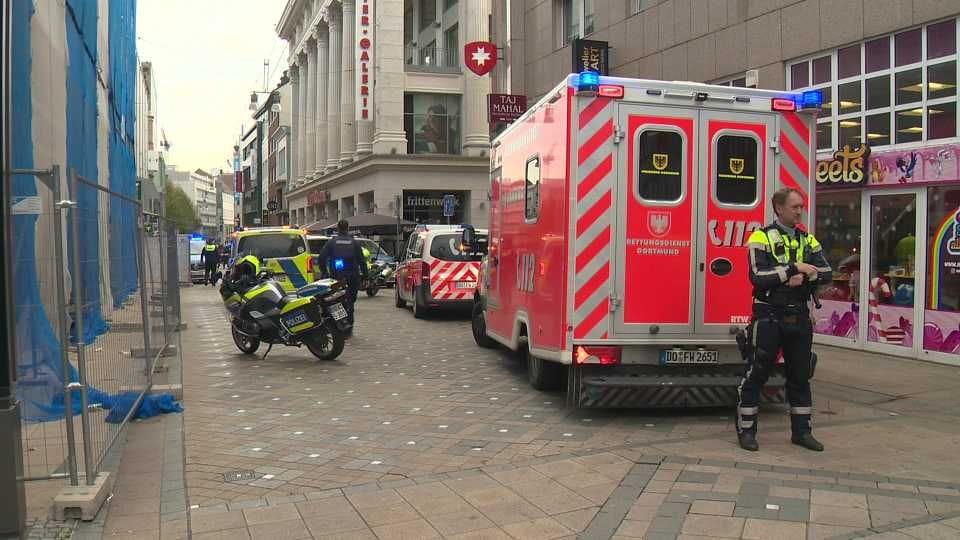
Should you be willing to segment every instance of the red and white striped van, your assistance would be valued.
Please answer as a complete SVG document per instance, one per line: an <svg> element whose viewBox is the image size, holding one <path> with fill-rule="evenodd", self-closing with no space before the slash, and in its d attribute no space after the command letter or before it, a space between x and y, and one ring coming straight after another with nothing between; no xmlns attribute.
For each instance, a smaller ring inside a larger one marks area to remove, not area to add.
<svg viewBox="0 0 960 540"><path fill-rule="evenodd" d="M735 401L737 380L743 366L734 336L751 318L751 287L748 276L746 242L751 232L773 219L769 196L780 187L795 187L806 195L808 212L813 194L810 182L815 164L816 117L821 95L673 82L579 75L568 76L494 141L491 156L491 210L488 258L474 313L474 335L482 346L494 341L529 354L528 371L531 384L540 389L558 388L566 370L568 403L577 406L643 406L719 405ZM771 389L783 381L772 378Z"/></svg>
<svg viewBox="0 0 960 540"><path fill-rule="evenodd" d="M419 225L408 241L404 256L397 268L396 307L406 307L407 303L411 303L414 316L421 319L432 309L440 307L469 307L473 304L475 291L480 270L480 256L467 250L462 244L463 227L459 226L435 225ZM485 240L486 230L477 230L477 235Z"/></svg>

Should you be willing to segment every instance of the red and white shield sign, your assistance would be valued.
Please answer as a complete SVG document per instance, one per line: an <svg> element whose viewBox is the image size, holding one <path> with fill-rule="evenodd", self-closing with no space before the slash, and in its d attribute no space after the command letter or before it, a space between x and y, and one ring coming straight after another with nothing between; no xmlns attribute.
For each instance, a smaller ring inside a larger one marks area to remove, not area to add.
<svg viewBox="0 0 960 540"><path fill-rule="evenodd" d="M467 68L476 74L482 76L493 70L497 62L497 48L493 43L481 41L467 43L464 47L464 60Z"/></svg>
<svg viewBox="0 0 960 540"><path fill-rule="evenodd" d="M668 212L654 212L652 211L648 213L648 219L647 223L649 232L656 237L660 237L664 236L669 232L671 221L671 214Z"/></svg>

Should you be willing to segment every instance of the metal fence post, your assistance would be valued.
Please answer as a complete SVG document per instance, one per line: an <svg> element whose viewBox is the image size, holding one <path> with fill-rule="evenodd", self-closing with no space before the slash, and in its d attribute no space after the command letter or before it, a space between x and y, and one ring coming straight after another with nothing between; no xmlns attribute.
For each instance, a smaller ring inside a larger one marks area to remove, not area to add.
<svg viewBox="0 0 960 540"><path fill-rule="evenodd" d="M146 284L145 269L145 231L144 222L145 216L141 207L138 218L137 251L140 294L141 313L143 324L144 346L144 373L147 379L147 385L148 389L152 385L153 375L153 369L151 358L155 356L152 348L151 338L152 324L149 317L148 302L148 289Z"/></svg>
<svg viewBox="0 0 960 540"><path fill-rule="evenodd" d="M66 306L68 302L64 280L66 274L62 272L57 274L56 283L56 291L58 306L57 313L58 317L61 361L64 380L64 387L65 425L67 440L67 461L70 483L73 487L79 485L77 467L75 434L73 418L73 401L72 397L73 385L70 379L71 366L69 360L69 331ZM54 165L52 169L52 186L56 211L56 217L54 230L55 260L58 268L66 268L64 249L63 227L65 223L64 215L66 210L76 205L74 201L64 200L59 165Z"/></svg>
<svg viewBox="0 0 960 540"><path fill-rule="evenodd" d="M76 204L72 211L72 241L73 263L71 267L73 275L74 303L76 317L74 323L76 336L77 348L78 379L81 403L81 424L84 454L85 476L85 485L93 485L96 477L95 462L91 446L91 436L88 405L88 397L86 377L86 363L83 312L83 289L81 273L80 224L79 184L75 170L70 170L72 192Z"/></svg>

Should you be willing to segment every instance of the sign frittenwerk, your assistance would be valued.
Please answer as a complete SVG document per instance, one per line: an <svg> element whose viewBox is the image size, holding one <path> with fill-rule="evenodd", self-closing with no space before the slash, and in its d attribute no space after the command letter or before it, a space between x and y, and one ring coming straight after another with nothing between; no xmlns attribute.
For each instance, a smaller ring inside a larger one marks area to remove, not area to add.
<svg viewBox="0 0 960 540"><path fill-rule="evenodd" d="M526 95L498 94L488 94L488 120L490 124L503 122L508 123L513 122L525 113L527 109Z"/></svg>

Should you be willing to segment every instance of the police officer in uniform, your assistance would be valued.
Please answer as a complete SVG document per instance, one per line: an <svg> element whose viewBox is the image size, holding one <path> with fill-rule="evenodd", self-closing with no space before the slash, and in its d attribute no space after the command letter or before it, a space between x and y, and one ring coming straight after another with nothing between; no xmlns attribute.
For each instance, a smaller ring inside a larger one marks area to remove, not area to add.
<svg viewBox="0 0 960 540"><path fill-rule="evenodd" d="M216 284L216 273L220 260L220 256L219 249L213 238L208 237L201 253L201 263L205 263L205 281L212 286Z"/></svg>
<svg viewBox="0 0 960 540"><path fill-rule="evenodd" d="M831 281L831 269L825 258L820 244L813 235L806 232L801 223L804 207L803 197L796 189L786 188L778 191L771 197L776 218L773 223L752 233L748 241L749 273L753 289L752 320L747 332L751 350L746 372L738 388L739 400L736 418L736 426L740 447L755 452L759 447L756 439L758 416L759 395L776 362L778 351L782 350L786 377L786 397L790 407L792 443L814 451L823 451L823 445L813 437L811 424L812 398L810 383L815 365L811 350L813 330L808 304L811 287Z"/></svg>
<svg viewBox="0 0 960 540"><path fill-rule="evenodd" d="M347 283L346 308L348 315L348 322L351 328L350 334L354 323L354 308L361 277L365 278L367 274L367 267L360 243L355 240L348 232L349 224L345 219L337 222L337 234L326 242L319 255L319 262L321 269L336 280Z"/></svg>

